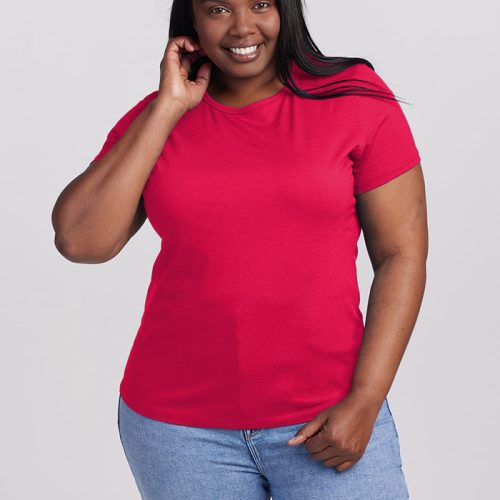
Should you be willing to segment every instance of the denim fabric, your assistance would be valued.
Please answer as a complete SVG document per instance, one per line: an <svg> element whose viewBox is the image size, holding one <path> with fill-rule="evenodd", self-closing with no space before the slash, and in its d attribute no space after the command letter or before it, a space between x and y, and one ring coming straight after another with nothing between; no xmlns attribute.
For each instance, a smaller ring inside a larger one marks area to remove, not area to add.
<svg viewBox="0 0 500 500"><path fill-rule="evenodd" d="M402 467L398 435L393 417L386 398L381 407L367 447L361 459L347 470L340 472L313 458L303 445L289 446L287 442L305 422L280 427L238 430L184 426L150 419L135 412L118 396L118 429L125 455L143 500L361 500L403 500L409 498L407 486Z"/></svg>

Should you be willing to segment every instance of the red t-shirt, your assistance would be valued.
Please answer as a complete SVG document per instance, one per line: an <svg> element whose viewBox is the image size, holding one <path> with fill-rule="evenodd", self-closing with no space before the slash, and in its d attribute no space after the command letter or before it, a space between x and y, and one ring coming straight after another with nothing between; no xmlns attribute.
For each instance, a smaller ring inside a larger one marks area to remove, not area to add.
<svg viewBox="0 0 500 500"><path fill-rule="evenodd" d="M235 429L275 427L304 422L341 400L349 393L364 329L356 272L357 244L360 232L355 195L384 184L420 163L420 156L399 102L364 96L351 96L322 100L303 99L284 87L274 95L239 108L222 105L205 92L202 102L179 119L144 186L143 196L148 219L161 239L161 247L154 263L142 318L120 384L121 397L133 410L149 418L181 425ZM302 89L347 77L366 79L389 90L379 75L361 63L334 76L318 77L307 74L294 64L291 71ZM96 159L103 157L141 111L159 93L154 90L117 121Z"/></svg>

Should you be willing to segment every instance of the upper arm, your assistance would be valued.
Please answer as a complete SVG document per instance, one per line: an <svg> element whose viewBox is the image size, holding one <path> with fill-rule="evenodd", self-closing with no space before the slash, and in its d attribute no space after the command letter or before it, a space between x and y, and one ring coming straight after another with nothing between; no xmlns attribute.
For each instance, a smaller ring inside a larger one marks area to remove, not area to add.
<svg viewBox="0 0 500 500"><path fill-rule="evenodd" d="M147 215L145 210L143 196L141 195L137 208L136 212L127 232L122 239L116 246L110 258L115 257L125 246L128 242L139 230L143 225L147 218Z"/></svg>
<svg viewBox="0 0 500 500"><path fill-rule="evenodd" d="M427 214L424 179L420 163L387 183L358 195L357 200L357 210L367 249L374 270L388 257L398 255L426 259L428 251L428 239Z"/></svg>
<svg viewBox="0 0 500 500"><path fill-rule="evenodd" d="M156 98L158 91L156 90L147 95L138 102L121 117L111 129L108 133L105 141L100 150L90 163L86 170L87 171L97 164L120 139L127 129L152 100ZM132 237L137 233L144 223L147 217L144 206L143 196L141 195L133 218L126 232L121 239L115 246L110 259L118 254Z"/></svg>
<svg viewBox="0 0 500 500"><path fill-rule="evenodd" d="M142 226L146 220L147 216L144 205L144 200L142 194L141 196L138 205L136 213L132 222L130 226L128 234L125 243L129 241L138 231Z"/></svg>
<svg viewBox="0 0 500 500"><path fill-rule="evenodd" d="M119 140L128 128L152 100L156 98L159 91L155 90L144 97L139 101L122 116L119 119L109 131L103 144L99 152L93 157L93 162L100 160Z"/></svg>
<svg viewBox="0 0 500 500"><path fill-rule="evenodd" d="M123 236L123 237L116 245L114 249L110 258L115 257L123 248L128 242L139 230L143 225L147 218L147 216L144 205L144 200L142 195L141 195L133 218L127 231ZM92 161L86 169L85 171L89 170L97 164L101 160L97 159Z"/></svg>
<svg viewBox="0 0 500 500"><path fill-rule="evenodd" d="M354 192L359 220L373 268L377 269L387 258L396 255L425 260L427 256L427 228L425 190L420 154L415 142L412 131L399 102L393 99L384 99L367 96L355 96L354 108L358 123L356 141L356 146L352 152ZM394 93L380 76L368 67L360 66L361 76L394 98Z"/></svg>

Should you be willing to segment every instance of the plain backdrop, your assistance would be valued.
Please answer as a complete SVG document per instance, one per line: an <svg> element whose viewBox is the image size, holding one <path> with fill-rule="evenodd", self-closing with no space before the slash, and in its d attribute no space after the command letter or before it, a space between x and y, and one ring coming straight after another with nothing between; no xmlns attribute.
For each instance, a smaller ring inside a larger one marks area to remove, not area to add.
<svg viewBox="0 0 500 500"><path fill-rule="evenodd" d="M2 406L0 432L0 498L7 500L140 499L120 442L117 426L118 388L143 309L152 264L161 243L148 221L117 257L102 265L75 264L63 258L54 247L50 212L61 190L86 168L119 117L146 94L158 88L159 64L167 42L170 2L117 0L76 2L29 0L3 3L0 24L2 201L5 226L2 237L0 388ZM499 399L499 222L498 195L500 159L498 144L500 130L498 34L499 5L496 1L461 2L424 0L410 3L398 0L343 2L307 0L306 18L314 40L326 55L366 57L394 92L412 105L402 104L421 154L427 194L429 225L429 250L427 286L418 322L388 397L400 437L403 466L412 500L498 499ZM364 316L372 274L362 235L359 241L358 271Z"/></svg>

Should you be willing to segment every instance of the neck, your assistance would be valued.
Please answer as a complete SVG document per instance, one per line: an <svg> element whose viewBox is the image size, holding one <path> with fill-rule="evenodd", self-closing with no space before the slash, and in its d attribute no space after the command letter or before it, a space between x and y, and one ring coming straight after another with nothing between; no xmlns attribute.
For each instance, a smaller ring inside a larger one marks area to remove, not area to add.
<svg viewBox="0 0 500 500"><path fill-rule="evenodd" d="M272 94L280 90L282 84L275 71L271 72L269 71L252 78L235 78L227 75L214 66L212 76L210 80L208 88L209 92L212 96L223 96L236 100L241 100L261 94Z"/></svg>

